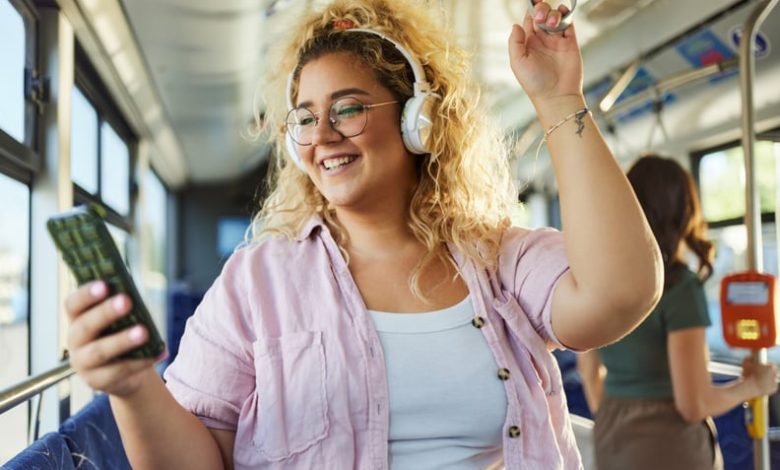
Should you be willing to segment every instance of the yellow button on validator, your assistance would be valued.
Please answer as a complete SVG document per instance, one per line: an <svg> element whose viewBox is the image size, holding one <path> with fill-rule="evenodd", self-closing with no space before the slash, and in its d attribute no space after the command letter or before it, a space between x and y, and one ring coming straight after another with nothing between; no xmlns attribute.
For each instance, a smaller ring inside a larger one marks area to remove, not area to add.
<svg viewBox="0 0 780 470"><path fill-rule="evenodd" d="M759 322L753 319L743 319L737 321L736 335L738 339L745 340L756 340L760 337L760 333Z"/></svg>

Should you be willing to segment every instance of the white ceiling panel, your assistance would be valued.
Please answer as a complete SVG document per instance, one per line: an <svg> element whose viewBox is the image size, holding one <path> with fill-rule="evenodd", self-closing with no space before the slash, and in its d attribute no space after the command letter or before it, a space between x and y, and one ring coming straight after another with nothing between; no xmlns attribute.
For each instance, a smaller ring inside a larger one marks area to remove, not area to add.
<svg viewBox="0 0 780 470"><path fill-rule="evenodd" d="M163 111L170 121L189 164L188 175L191 182L213 182L235 178L259 162L269 152L266 147L249 141L244 137L250 123L255 89L263 67L263 52L270 42L271 32L279 30L274 12L291 6L302 7L323 2L319 0L121 0L162 102ZM621 71L635 59L717 13L742 2L735 0L581 0L575 13L578 35L583 47L586 71L585 86ZM533 109L514 78L509 67L506 44L512 23L521 21L528 4L527 0L419 0L421 4L437 9L443 22L455 30L461 44L473 53L475 78L484 90L483 96L501 124L508 130L522 129L534 119ZM677 69L679 58L671 57L668 69Z"/></svg>

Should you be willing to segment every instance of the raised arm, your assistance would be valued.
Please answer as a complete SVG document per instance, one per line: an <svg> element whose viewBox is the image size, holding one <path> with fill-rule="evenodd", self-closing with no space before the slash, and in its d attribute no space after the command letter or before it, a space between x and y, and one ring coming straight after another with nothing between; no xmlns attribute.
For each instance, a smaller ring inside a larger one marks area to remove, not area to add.
<svg viewBox="0 0 780 470"><path fill-rule="evenodd" d="M743 374L740 379L721 385L713 384L708 370L709 354L705 339L705 329L701 326L672 331L668 336L669 365L672 379L675 406L684 420L691 422L698 422L709 416L718 416L743 402L758 396L772 394L777 390L776 375L777 371L774 365L758 364L747 358L743 364Z"/></svg>
<svg viewBox="0 0 780 470"><path fill-rule="evenodd" d="M81 287L67 298L66 307L70 321L68 343L72 366L92 389L104 391L109 394L111 404L128 458L134 469L166 469L170 468L207 469L232 468L232 433L222 432L212 433L194 416L177 403L153 368L155 360L116 360L118 356L142 344L147 338L147 333L140 325L105 337L99 337L100 332L113 321L129 312L131 307L129 298L122 294L106 300L107 291L105 283L99 281Z"/></svg>
<svg viewBox="0 0 780 470"><path fill-rule="evenodd" d="M553 295L552 308L552 323L555 334L565 346L581 350L599 347L619 339L637 325L650 311L660 297L663 280L660 252L633 191L589 113L583 111L586 106L582 90L582 62L573 25L558 35L539 30L535 24L561 17L544 3L537 3L535 17L527 16L523 26L514 25L509 41L510 61L514 74L534 104L543 129L547 130L546 139L558 185L566 250L571 270L560 281Z"/></svg>

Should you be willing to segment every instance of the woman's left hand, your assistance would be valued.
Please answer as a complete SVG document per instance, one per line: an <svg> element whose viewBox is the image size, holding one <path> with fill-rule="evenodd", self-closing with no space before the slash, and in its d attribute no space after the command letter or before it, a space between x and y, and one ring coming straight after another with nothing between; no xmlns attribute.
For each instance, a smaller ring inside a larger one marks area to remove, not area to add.
<svg viewBox="0 0 780 470"><path fill-rule="evenodd" d="M583 74L582 61L573 25L558 33L549 33L539 28L538 24L557 25L562 14L566 12L565 6L553 11L547 3L540 0L535 2L534 10L526 15L522 27L514 24L509 40L510 65L516 78L530 98L536 103L549 99L582 94L582 86Z"/></svg>
<svg viewBox="0 0 780 470"><path fill-rule="evenodd" d="M768 395L774 394L778 390L777 375L777 367L773 364L760 364L750 357L746 357L742 363L742 375L744 380L751 380L755 383L757 396Z"/></svg>

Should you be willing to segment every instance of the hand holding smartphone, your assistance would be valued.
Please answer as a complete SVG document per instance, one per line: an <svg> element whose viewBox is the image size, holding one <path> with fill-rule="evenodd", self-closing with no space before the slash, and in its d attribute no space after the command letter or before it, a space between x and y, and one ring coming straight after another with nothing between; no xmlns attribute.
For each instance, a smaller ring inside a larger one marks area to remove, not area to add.
<svg viewBox="0 0 780 470"><path fill-rule="evenodd" d="M165 351L165 345L144 304L114 242L103 221L104 211L99 205L89 204L52 217L47 222L47 228L54 242L79 285L101 279L108 285L109 295L124 293L132 299L132 310L105 329L103 335L118 332L139 323L144 325L150 337L146 343L119 357L126 359L157 358Z"/></svg>

